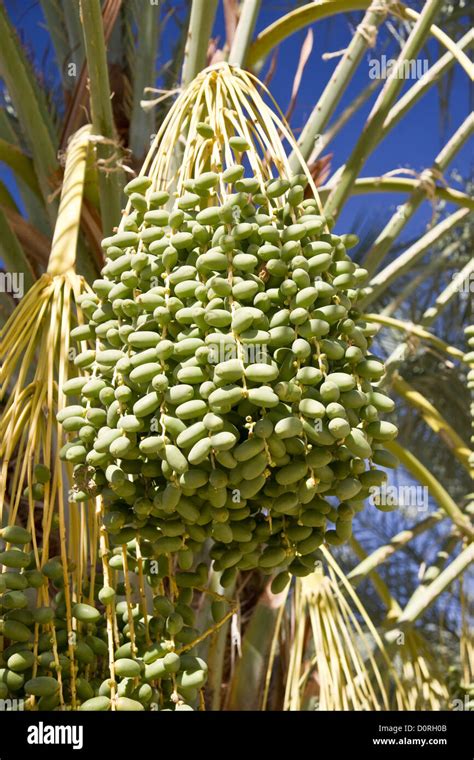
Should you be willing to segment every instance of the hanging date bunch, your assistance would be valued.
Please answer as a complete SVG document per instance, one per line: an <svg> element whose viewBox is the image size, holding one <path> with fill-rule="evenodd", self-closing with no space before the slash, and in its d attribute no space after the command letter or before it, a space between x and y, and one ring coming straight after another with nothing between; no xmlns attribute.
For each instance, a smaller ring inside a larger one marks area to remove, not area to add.
<svg viewBox="0 0 474 760"><path fill-rule="evenodd" d="M224 587L232 583L240 569L274 574L273 591L281 591L292 577L312 573L320 545L340 545L351 536L353 515L362 509L372 487L380 487L387 475L377 466L392 467L397 463L383 445L396 435L396 427L379 416L392 410L392 401L374 386L384 373L384 363L370 352L375 330L356 309L367 272L352 261L348 252L356 236L334 234L332 220L324 217L310 173L291 175L281 136L295 146L285 124L259 93L253 76L224 63L205 70L178 98L161 127L140 175L126 186L129 203L116 233L102 241L107 262L100 278L80 302L87 321L71 333L81 349L75 361L85 375L68 381L63 390L72 401L58 415L69 438L61 454L74 468L76 502L97 498L101 505L101 526L106 544L104 578L96 601L121 619L122 644L115 653L115 676L123 676L122 697L155 699L153 688L161 683L160 709L193 704L205 680L205 663L179 651L190 647L201 633L193 628L192 590L205 588L209 566L201 560L206 545ZM142 585L152 591L136 609L117 599L116 572L138 571ZM91 698L90 709L109 709L111 693L106 688ZM216 621L226 613L220 601L213 602Z"/></svg>

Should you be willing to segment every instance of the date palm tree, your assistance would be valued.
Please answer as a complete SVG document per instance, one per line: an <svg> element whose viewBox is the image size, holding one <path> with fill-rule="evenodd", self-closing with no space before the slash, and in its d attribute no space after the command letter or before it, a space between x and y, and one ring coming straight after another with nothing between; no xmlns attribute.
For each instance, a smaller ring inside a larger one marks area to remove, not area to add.
<svg viewBox="0 0 474 760"><path fill-rule="evenodd" d="M471 693L474 680L474 649L467 633L472 607L467 579L474 555L473 496L469 494L474 462L469 442L472 421L466 411L473 385L472 360L461 325L472 323L472 185L461 177L461 190L444 179L474 129L472 114L455 126L439 153L421 174L399 172L404 160L402 143L393 170L380 177L369 176L365 168L373 152L430 90L437 87L443 98L453 72L472 78L472 65L468 56L474 37L466 28L464 14L437 0L426 0L415 8L398 4L344 0L288 4L269 26L261 28L261 0L223 0L225 38L217 37L218 0L148 3L131 0L40 0L56 68L52 84L35 68L30 53L34 39L20 39L6 2L0 2L0 76L4 85L0 113L0 160L15 181L0 181L0 258L3 264L0 315L2 479L0 485L2 524L25 525L33 534L33 549L41 568L54 556L72 565L75 588L85 588L102 549L101 511L79 512L69 503L73 471L59 457L63 433L54 416L64 406L63 383L75 373L69 330L85 322L80 303L104 264L101 240L118 226L124 204L123 185L141 169L151 143L175 99L207 65L221 61L266 78L270 90L275 50L291 36L334 16L336 23L350 13L358 24L288 156L295 174L306 161L318 186L325 213L337 220L352 197L362 195L369 205L372 193L402 195L404 200L394 213L361 239L353 255L370 272L362 306L366 320L378 326L377 349L388 367L381 384L397 399L393 417L402 433L388 448L400 459L398 482L424 487L430 498L426 514L385 515L372 509L370 520L360 517L349 547L331 552L324 548L317 572L276 595L271 593L267 575L241 571L234 586L222 588L219 574L210 568L209 594L201 597L197 614L202 635L196 646L209 664L209 680L203 704L209 709L441 709L462 693ZM396 63L386 80L367 83L351 101L347 94L351 80L385 28ZM400 71L428 51L431 59L426 73L405 88ZM432 206L434 218L407 244L407 230L418 209ZM289 119L312 45L309 33L297 64ZM230 612L218 627L211 620L212 593L228 599ZM351 135L350 152L344 163L332 148L334 138L345 130ZM350 119L370 101L371 108L363 130L355 133ZM52 475L35 493L35 466L47 462ZM179 164L186 128L174 135L174 160ZM446 599L453 612L442 632ZM50 605L49 592L43 588L39 604ZM456 665L446 677L454 655Z"/></svg>

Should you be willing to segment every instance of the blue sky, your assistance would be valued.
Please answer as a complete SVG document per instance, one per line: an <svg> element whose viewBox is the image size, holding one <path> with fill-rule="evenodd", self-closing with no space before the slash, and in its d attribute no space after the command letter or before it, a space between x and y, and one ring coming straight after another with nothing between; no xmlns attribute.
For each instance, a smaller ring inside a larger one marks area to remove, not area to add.
<svg viewBox="0 0 474 760"><path fill-rule="evenodd" d="M394 129L369 158L362 172L362 176L377 176L393 169L409 168L419 172L430 165L448 137L458 128L470 111L468 76L456 66L449 109L447 134L442 136L438 92L434 87ZM314 41L312 53L305 70L296 107L291 124L295 132L304 124L323 90L339 59L323 60L322 53L343 50L350 41L354 27L347 17L340 15L313 25ZM278 69L270 87L284 111L287 105L302 43L306 34L304 30L295 34L280 46ZM352 197L338 221L338 230L350 229L354 219L360 214L380 224L380 218L387 216L405 197L401 195L372 195ZM376 96L373 96L368 102L351 120L327 149L334 153L332 167L336 168L346 160L361 131ZM369 58L378 58L383 54L390 39L388 33L382 30L375 49L368 51L339 106L336 116L344 110L345 106L365 88L369 81ZM280 14L278 3L264 2L258 29L264 28ZM472 146L465 146L453 164L466 176L472 157ZM431 209L426 203L407 230L410 235L431 219ZM428 47L433 61L438 58L437 44L432 42ZM392 40L389 50L396 54L397 47ZM363 14L354 14L358 24ZM409 81L403 91L414 83Z"/></svg>
<svg viewBox="0 0 474 760"><path fill-rule="evenodd" d="M432 88L374 152L364 167L363 176L378 175L394 169L406 168L419 172L430 164L446 140L462 122L470 111L468 80L467 75L459 67L455 67L450 89L449 111L447 115L447 128L442 135L439 96L436 88ZM296 107L290 123L298 135L339 59L322 60L323 53L340 50L346 47L356 24L361 20L363 14L353 14L350 18L340 15L313 24L314 44L301 84ZM5 0L8 12L36 65L48 84L57 83L57 67L39 1ZM338 221L337 231L349 231L358 222L381 227L383 222L403 199L402 195L372 195L352 197L347 204ZM280 47L276 72L271 84L271 91L284 112L287 107L301 47L306 34L304 30L291 35ZM376 47L367 52L339 107L338 114L369 83L369 58L379 58L384 52L396 54L397 44L385 28L379 36ZM333 153L332 168L335 169L346 160L362 129L373 102L373 97L354 117L327 149ZM297 4L278 0L263 0L257 26L258 32ZM424 228L431 217L431 207L425 203L405 230L407 239ZM170 22L163 37L158 64L165 62L175 41L176 27ZM473 149L467 144L458 155L450 169L455 168L468 177ZM213 35L224 39L224 28L221 2ZM0 165L0 177L12 189L11 175L4 165ZM428 46L431 59L439 57L438 44L432 40ZM448 183L459 186L447 172Z"/></svg>

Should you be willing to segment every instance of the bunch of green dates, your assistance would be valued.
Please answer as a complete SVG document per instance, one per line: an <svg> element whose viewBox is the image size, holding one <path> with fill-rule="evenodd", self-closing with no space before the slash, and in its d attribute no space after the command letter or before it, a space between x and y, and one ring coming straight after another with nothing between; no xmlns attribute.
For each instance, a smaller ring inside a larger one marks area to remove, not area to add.
<svg viewBox="0 0 474 760"><path fill-rule="evenodd" d="M51 626L54 616L54 610L48 606L32 605L31 600L39 590L46 587L52 579L62 577L61 563L52 561L46 562L42 572L37 570L34 553L26 549L32 539L30 532L19 526L13 525L0 529L0 540L5 543L0 552L0 564L2 568L0 575L0 634L3 638L3 646L0 656L0 700L29 696L34 667L37 674L33 688L37 685L44 690L44 695L58 692L58 682L47 677L53 657L51 634L46 632ZM33 651L34 632L36 627L39 631L38 635L37 656Z"/></svg>
<svg viewBox="0 0 474 760"><path fill-rule="evenodd" d="M80 711L109 711L113 700L116 711L171 710L193 710L199 703L199 693L207 681L207 664L199 657L186 651L179 652L196 639L199 633L194 627L195 615L192 604L193 591L190 587L181 590L173 603L166 594L156 594L153 598L153 608L145 617L143 607L138 603L133 605L131 611L126 599L113 603L123 643L114 650L114 678L96 679L87 685L87 690L82 686ZM90 610L98 611L88 605L82 605L81 615L87 615ZM99 595L103 604L107 587L103 587Z"/></svg>
<svg viewBox="0 0 474 760"><path fill-rule="evenodd" d="M89 711L106 711L113 708L118 711L168 710L193 710L199 703L199 693L207 680L207 666L204 660L186 651L199 634L194 625L193 590L183 577L182 586L172 602L169 596L159 592L169 570L162 561L149 579L153 591L152 608L147 611L141 602L128 604L124 582L117 583L114 589L104 585L102 576L97 574L93 590L87 584L82 590L87 601L73 603L68 625L64 572L60 558L51 558L38 571L33 553L26 551L25 546L31 542L31 533L18 526L10 526L0 531L9 548L0 552L0 560L5 569L0 576L0 631L4 644L0 657L0 700L24 699L25 709L54 710L66 705ZM109 669L110 659L106 624L107 612L113 610L117 640L113 653L113 681ZM126 553L129 571L136 572L136 542L130 541ZM195 572L203 584L207 578L207 567L202 564ZM48 598L48 604L40 607L35 601L37 591ZM212 606L216 620L225 613L218 601ZM113 553L109 565L117 570L124 565L114 561L119 555Z"/></svg>
<svg viewBox="0 0 474 760"><path fill-rule="evenodd" d="M0 700L22 699L26 702L25 707L29 709L34 698L38 710L53 710L60 704L58 671L60 671L63 684L63 699L70 693L71 661L67 653L69 641L66 618L67 614L63 588L64 584L64 571L60 558L50 558L38 570L34 553L26 548L33 542L30 532L17 525L11 525L0 530L0 538L7 544L0 552L0 563L3 567L0 577L0 633L3 645L0 655ZM106 643L95 636L88 636L86 631L83 638L74 647L77 691L81 692L82 682L88 686L85 670L93 661L96 652L106 657L108 650ZM102 616L94 609L96 621Z"/></svg>
<svg viewBox="0 0 474 760"><path fill-rule="evenodd" d="M283 589L292 575L303 576L313 571L319 546L341 544L351 536L353 514L361 510L372 488L382 485L387 474L376 466L395 467L396 459L383 447L397 432L394 425L378 417L393 410L393 402L374 386L384 373L384 363L369 351L376 328L361 319L356 307L367 272L352 261L346 249L356 242L355 236L333 234L313 198L305 199L306 176L271 179L262 184L237 162L220 172L209 171L186 181L178 198L153 188L151 179L143 175L128 183L129 209L118 232L102 241L107 261L101 276L80 302L87 321L71 332L79 351L74 362L87 376L70 379L63 388L72 403L57 416L70 438L61 455L74 465L77 503L100 494L105 503L105 529L117 546L138 538L146 564L171 554L182 572L196 577L195 559L210 538L215 569L222 572L222 585L231 584L239 570L258 568L269 575L278 570L273 590Z"/></svg>

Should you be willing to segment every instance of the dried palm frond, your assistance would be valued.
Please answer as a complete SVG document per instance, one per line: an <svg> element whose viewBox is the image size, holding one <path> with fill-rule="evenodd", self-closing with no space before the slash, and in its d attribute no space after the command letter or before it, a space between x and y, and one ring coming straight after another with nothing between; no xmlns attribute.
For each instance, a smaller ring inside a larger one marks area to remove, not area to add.
<svg viewBox="0 0 474 760"><path fill-rule="evenodd" d="M72 586L81 590L86 564L95 561L97 536L92 513L86 511L66 510L69 496L67 483L73 481L70 467L60 463L59 452L62 441L61 425L56 421L56 412L66 405L62 389L65 380L79 373L73 362L76 350L70 346L70 330L83 320L78 305L80 296L89 289L83 278L76 274L74 270L87 155L89 148L90 126L85 126L75 134L69 145L60 205L47 272L32 286L0 332L0 358L2 362L0 377L0 392L5 404L0 419L0 456L2 463L0 482L0 523L13 525L18 521L28 528L32 536L33 567L42 568L53 554L59 554L62 566L69 635L72 631L70 578L68 570L73 569ZM35 478L35 468L38 464L49 468L50 478L39 488ZM38 591L38 606L49 606L49 590L44 584ZM74 654L70 638L71 677L74 684ZM54 638L54 624L50 626Z"/></svg>
<svg viewBox="0 0 474 760"><path fill-rule="evenodd" d="M328 551L324 550L324 557L328 564L326 575L321 567L313 575L296 582L294 601L295 634L290 653L290 662L283 709L300 710L307 703L311 680L316 686L316 694L313 699L314 706L321 710L381 710L390 708L390 693L387 677L395 688L397 709L406 709L407 697L403 686L392 664L384 643L357 595L345 579L342 571ZM309 636L305 631L309 622ZM339 585L342 579L344 589Z"/></svg>
<svg viewBox="0 0 474 760"><path fill-rule="evenodd" d="M290 654L290 662L285 700L285 707L292 710L307 709L310 705L322 710L435 710L446 709L449 698L448 691L440 673L439 665L429 644L420 632L411 629L390 646L383 641L383 635L376 630L360 599L348 583L341 569L328 551L323 550L328 566L326 575L322 570L312 576L297 582L293 601L295 628Z"/></svg>

